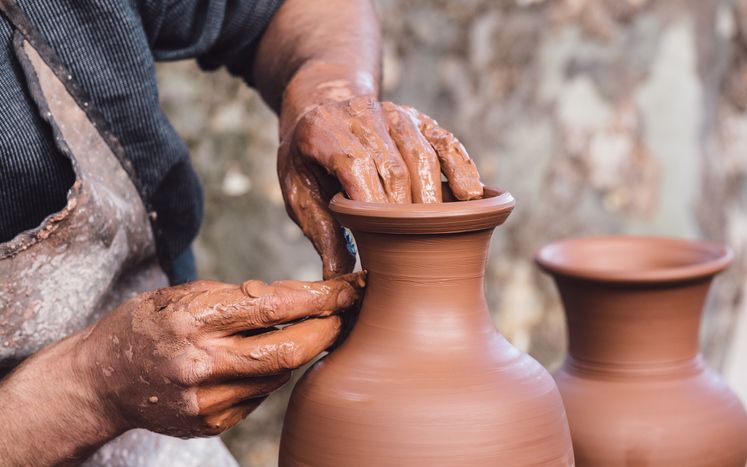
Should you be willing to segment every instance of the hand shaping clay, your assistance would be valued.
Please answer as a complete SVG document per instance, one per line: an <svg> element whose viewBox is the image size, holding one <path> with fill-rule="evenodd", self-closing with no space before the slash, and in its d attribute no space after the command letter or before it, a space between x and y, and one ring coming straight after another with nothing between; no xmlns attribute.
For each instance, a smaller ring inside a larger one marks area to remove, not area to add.
<svg viewBox="0 0 747 467"><path fill-rule="evenodd" d="M603 237L574 239L551 244L540 250L536 258L540 266L554 277L565 308L569 335L569 354L563 366L555 375L568 415L578 467L744 467L747 460L747 414L738 399L713 371L706 367L698 347L699 324L704 302L713 277L731 264L732 255L728 249L711 243L668 238L642 237Z"/></svg>
<svg viewBox="0 0 747 467"><path fill-rule="evenodd" d="M294 389L283 428L279 465L283 467L382 467L573 466L573 455L565 413L556 387L550 375L532 358L520 352L496 332L484 299L484 271L489 241L494 228L504 222L515 204L511 194L485 188L485 198L473 201L401 205L355 202L338 195L330 205L340 223L352 229L369 279L360 315L346 342L310 369Z"/></svg>

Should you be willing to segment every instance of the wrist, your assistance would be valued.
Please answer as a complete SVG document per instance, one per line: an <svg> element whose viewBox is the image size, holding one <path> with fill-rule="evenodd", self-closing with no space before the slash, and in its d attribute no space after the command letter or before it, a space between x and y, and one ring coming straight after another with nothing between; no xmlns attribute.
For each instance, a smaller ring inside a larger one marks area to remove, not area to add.
<svg viewBox="0 0 747 467"><path fill-rule="evenodd" d="M75 381L71 387L75 388L75 396L80 404L84 404L88 407L87 416L109 440L121 434L131 428L123 422L115 399L116 395L106 390L107 386L106 381L114 370L110 364L105 361L107 354L106 350L90 337L92 327L88 328L60 343L66 345L59 350L68 355L71 361L67 372L68 378Z"/></svg>
<svg viewBox="0 0 747 467"><path fill-rule="evenodd" d="M120 418L114 406L102 391L103 384L101 380L105 378L107 366L101 364L95 344L85 338L89 331L84 330L40 352L40 369L46 372L45 380L55 381L55 385L45 385L47 389L52 391L52 395L63 405L61 417L68 418L70 423L77 429L75 437L83 441L86 446L99 446L127 430L120 422Z"/></svg>
<svg viewBox="0 0 747 467"><path fill-rule="evenodd" d="M0 419L5 420L0 426L0 449L4 455L23 464L27 456L33 454L34 461L43 465L82 461L102 445L123 432L101 399L90 376L91 372L84 366L87 358L83 358L79 335L74 335L35 354L4 379L0 385ZM44 449L37 449L43 444Z"/></svg>
<svg viewBox="0 0 747 467"><path fill-rule="evenodd" d="M297 70L289 82L283 94L280 115L280 132L281 140L306 113L321 105L338 103L347 101L355 97L371 97L378 99L379 87L378 78L371 73L358 67L316 60L309 60Z"/></svg>

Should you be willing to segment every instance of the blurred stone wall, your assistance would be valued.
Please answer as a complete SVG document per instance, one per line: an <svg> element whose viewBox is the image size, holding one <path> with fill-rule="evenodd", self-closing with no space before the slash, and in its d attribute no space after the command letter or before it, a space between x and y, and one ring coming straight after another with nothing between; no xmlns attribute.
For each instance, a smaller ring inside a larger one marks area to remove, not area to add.
<svg viewBox="0 0 747 467"><path fill-rule="evenodd" d="M745 381L745 372L729 346L745 348L747 317L737 321L740 310L747 315L747 1L555 0L379 0L384 32L384 98L415 106L455 132L477 163L485 183L508 188L518 200L517 210L494 237L488 271L488 298L499 330L551 369L562 360L565 344L563 317L553 285L534 268L531 255L544 243L558 238L591 234L658 234L705 238L730 244L736 253L735 266L717 281L707 308L702 342L708 361L735 381ZM284 278L319 279L320 263L311 247L285 213L275 175L276 119L256 94L222 72L203 74L191 63L175 63L159 67L163 107L192 149L194 163L206 187L206 220L196 246L201 277L237 282L253 277L269 281ZM289 390L285 388L224 438L245 466L274 466L282 413Z"/></svg>

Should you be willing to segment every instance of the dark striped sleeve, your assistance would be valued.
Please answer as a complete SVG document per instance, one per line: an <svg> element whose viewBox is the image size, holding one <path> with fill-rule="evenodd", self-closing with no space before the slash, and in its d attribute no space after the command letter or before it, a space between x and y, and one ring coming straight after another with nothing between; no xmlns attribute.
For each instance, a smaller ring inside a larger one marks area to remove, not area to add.
<svg viewBox="0 0 747 467"><path fill-rule="evenodd" d="M154 57L161 61L195 58L203 68L210 70L225 66L235 75L239 76L251 83L251 63L260 38L272 16L281 4L281 0L140 0L139 10L146 30Z"/></svg>

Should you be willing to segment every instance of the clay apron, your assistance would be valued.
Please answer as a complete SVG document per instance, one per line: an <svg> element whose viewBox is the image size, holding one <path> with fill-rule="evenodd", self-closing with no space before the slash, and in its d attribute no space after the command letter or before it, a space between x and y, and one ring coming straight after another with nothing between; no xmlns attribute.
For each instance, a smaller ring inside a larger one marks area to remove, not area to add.
<svg viewBox="0 0 747 467"><path fill-rule="evenodd" d="M51 127L57 148L70 159L76 176L64 209L46 218L36 229L21 233L9 242L0 244L0 377L33 353L91 324L125 300L139 293L168 285L167 279L156 260L154 238L147 209L140 196L121 147L92 103L85 98L72 75L68 72L25 15L12 0L0 0L0 11L15 27L13 42L15 53L23 69L31 95L43 118ZM84 464L91 466L236 466L235 462L218 438L183 440L141 430L131 430L103 447Z"/></svg>

